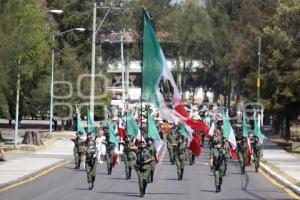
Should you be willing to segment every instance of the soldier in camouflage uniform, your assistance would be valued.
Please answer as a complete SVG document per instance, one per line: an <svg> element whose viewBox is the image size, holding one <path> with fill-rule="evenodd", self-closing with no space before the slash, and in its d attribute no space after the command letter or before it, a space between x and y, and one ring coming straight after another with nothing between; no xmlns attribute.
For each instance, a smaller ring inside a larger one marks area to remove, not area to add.
<svg viewBox="0 0 300 200"><path fill-rule="evenodd" d="M222 147L222 143L220 138L219 137L215 137L213 141L213 147L210 152L211 164L210 162L211 170L212 172L213 170L214 175L216 190L217 193L221 191L221 187L224 173L225 165L224 159L225 157L225 151Z"/></svg>
<svg viewBox="0 0 300 200"><path fill-rule="evenodd" d="M105 143L106 145L106 155L107 167L108 175L111 175L112 171L112 165L114 153L115 146L113 142L112 144L109 139L109 133L107 127L104 127L103 129L106 139Z"/></svg>
<svg viewBox="0 0 300 200"><path fill-rule="evenodd" d="M144 197L149 178L150 164L152 160L149 150L146 148L146 144L143 142L142 141L139 145L135 167L136 173L137 171L139 187L140 191L140 197Z"/></svg>
<svg viewBox="0 0 300 200"><path fill-rule="evenodd" d="M177 141L177 145L176 143L174 154L175 152L175 157L177 170L178 180L182 180L183 178L184 169L185 161L185 151L186 147L184 141L184 137L179 135L178 134Z"/></svg>
<svg viewBox="0 0 300 200"><path fill-rule="evenodd" d="M156 148L153 143L153 139L151 138L147 138L147 148L151 156L152 161L150 163L149 178L148 183L153 183L153 182L155 167L158 161L157 155L157 151Z"/></svg>
<svg viewBox="0 0 300 200"><path fill-rule="evenodd" d="M138 148L136 147L135 147L132 141L132 139L130 135L127 135L125 139L124 148L124 162L125 166L126 180L131 179L131 173L134 163L136 156L134 151Z"/></svg>
<svg viewBox="0 0 300 200"><path fill-rule="evenodd" d="M239 132L237 136L236 135L237 150L238 154L238 158L240 165L241 170L241 174L244 174L245 172L245 168L246 152L247 154L246 149L247 151L246 144L244 138L240 132Z"/></svg>
<svg viewBox="0 0 300 200"><path fill-rule="evenodd" d="M97 155L97 149L94 141L90 136L87 140L87 145L85 148L85 154L86 158L85 167L86 168L87 178L89 186L89 190L92 190L94 185L94 182L96 177L96 173L97 161L96 163Z"/></svg>
<svg viewBox="0 0 300 200"><path fill-rule="evenodd" d="M169 153L170 161L173 166L175 163L175 158L174 151L176 144L176 137L177 137L175 133L175 131L173 128L167 136L167 146Z"/></svg>
<svg viewBox="0 0 300 200"><path fill-rule="evenodd" d="M222 148L223 148L225 152L224 163L224 174L222 175L226 176L227 167L228 161L229 156L230 158L230 148L228 140L223 137L222 140Z"/></svg>
<svg viewBox="0 0 300 200"><path fill-rule="evenodd" d="M81 160L82 157L84 152L83 142L80 137L79 133L77 131L76 136L76 138L75 139L71 139L74 143L74 147L73 149L75 165L75 169L79 169L80 168Z"/></svg>
<svg viewBox="0 0 300 200"><path fill-rule="evenodd" d="M251 142L251 146L253 154L253 156L255 164L255 172L258 172L259 165L260 159L262 156L262 146L260 142L258 137L256 136L252 136L250 140Z"/></svg>

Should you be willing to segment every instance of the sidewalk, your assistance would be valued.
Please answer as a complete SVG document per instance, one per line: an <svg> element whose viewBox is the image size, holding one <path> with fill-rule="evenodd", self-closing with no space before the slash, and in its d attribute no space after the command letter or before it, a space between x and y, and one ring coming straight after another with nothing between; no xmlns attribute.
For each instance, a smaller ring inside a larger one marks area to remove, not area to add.
<svg viewBox="0 0 300 200"><path fill-rule="evenodd" d="M43 149L33 152L18 154L7 154L5 162L0 162L0 188L3 188L7 186L18 182L30 177L31 176L61 163L72 158L73 150L73 143L69 138L64 139L60 138L48 147L45 149Z"/></svg>
<svg viewBox="0 0 300 200"><path fill-rule="evenodd" d="M282 149L275 143L273 143L270 139L266 138L264 139L263 148L263 156L262 161L261 168L278 181L285 185L287 187L295 192L300 196L300 159L299 159L293 155Z"/></svg>

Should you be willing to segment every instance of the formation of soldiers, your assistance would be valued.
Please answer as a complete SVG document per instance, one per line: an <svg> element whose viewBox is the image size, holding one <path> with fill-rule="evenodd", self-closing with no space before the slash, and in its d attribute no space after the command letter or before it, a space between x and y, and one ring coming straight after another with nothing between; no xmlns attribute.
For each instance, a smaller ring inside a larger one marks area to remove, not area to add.
<svg viewBox="0 0 300 200"><path fill-rule="evenodd" d="M223 179L226 175L228 160L237 155L241 170L241 174L245 174L245 168L250 165L251 155L252 154L255 165L255 171L258 172L260 159L262 155L262 146L259 138L251 134L249 138L243 136L240 130L236 128L236 137L237 147L234 151L230 150L230 143L222 136L222 122L219 121L217 127L214 131L213 135L207 136L209 138L210 158L210 169L214 176L214 181L217 193L221 191ZM128 134L123 140L119 141L119 145L123 145L123 159L125 167L125 176L126 180L131 179L133 169L137 172L140 197L144 197L146 190L148 184L153 182L155 169L159 159L158 157L159 153L155 147L153 139L147 137L148 136L144 128L141 133L146 137L138 141ZM187 138L180 134L179 125L171 122L164 121L162 126L159 128L161 132L161 136L166 139L167 148L171 165L176 165L178 181L183 179L185 164L187 161L192 166L195 162L195 156L192 151L188 148L188 143ZM74 153L75 169L79 169L83 161L86 172L90 191L93 189L96 176L97 158L99 159L99 151L96 146L96 139L99 135L95 138L91 134L87 134L87 137L83 139L80 133L76 133L76 139L72 139L74 143ZM102 143L106 148L105 159L107 163L107 171L108 175L112 174L113 165L115 164L116 148L115 143L110 142L110 135L108 131L108 127L104 126L100 135L106 138ZM204 146L205 136L202 132L197 134L202 138L200 146ZM248 153L250 147L251 153Z"/></svg>

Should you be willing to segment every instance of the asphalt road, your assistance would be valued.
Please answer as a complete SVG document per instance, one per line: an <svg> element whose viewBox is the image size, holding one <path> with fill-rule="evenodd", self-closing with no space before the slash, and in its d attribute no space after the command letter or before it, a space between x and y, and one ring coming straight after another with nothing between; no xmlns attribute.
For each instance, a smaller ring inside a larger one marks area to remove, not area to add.
<svg viewBox="0 0 300 200"><path fill-rule="evenodd" d="M265 177L259 173L255 173L253 166L246 168L246 175L240 175L239 167L237 161L230 161L227 175L224 179L221 193L215 193L213 177L208 165L209 159L208 154L208 150L204 149L201 156L196 159L196 164L192 166L186 164L184 176L182 181L177 181L176 167L169 164L167 152L156 168L154 183L148 187L144 199L159 200L174 200L223 199L292 199L286 192L273 184ZM125 180L124 169L124 164L121 163L113 169L112 175L107 175L106 170L106 163L97 167L97 175L94 189L89 192L86 180L86 174L84 170L74 170L71 164L56 170L31 182L0 193L0 200L101 200L108 200L121 199L123 200L140 199L136 174L134 171L132 180Z"/></svg>

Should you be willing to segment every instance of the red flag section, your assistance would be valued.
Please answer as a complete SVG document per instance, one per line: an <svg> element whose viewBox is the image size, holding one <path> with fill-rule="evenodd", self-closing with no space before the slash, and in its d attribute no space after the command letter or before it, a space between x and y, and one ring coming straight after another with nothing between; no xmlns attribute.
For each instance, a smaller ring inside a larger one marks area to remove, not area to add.
<svg viewBox="0 0 300 200"><path fill-rule="evenodd" d="M118 158L118 154L114 153L113 157L112 166L113 167L117 164Z"/></svg>
<svg viewBox="0 0 300 200"><path fill-rule="evenodd" d="M232 158L237 160L238 158L238 154L237 153L233 148L229 142L230 148L229 147L230 153L232 157Z"/></svg>
<svg viewBox="0 0 300 200"><path fill-rule="evenodd" d="M201 146L200 148L201 141L199 136L195 133L192 134L193 137L191 142L189 148L194 154L194 155L199 156L201 153Z"/></svg>
<svg viewBox="0 0 300 200"><path fill-rule="evenodd" d="M207 124L207 123L199 121L196 121L190 118L189 115L185 109L184 105L181 103L175 107L176 112L183 118L185 118L184 120L186 124L187 125L198 130L206 135L208 135L210 127Z"/></svg>
<svg viewBox="0 0 300 200"><path fill-rule="evenodd" d="M188 118L186 122L186 124L192 128L198 129L198 130L202 132L207 136L209 132L209 126L204 122L196 121L192 119Z"/></svg>

